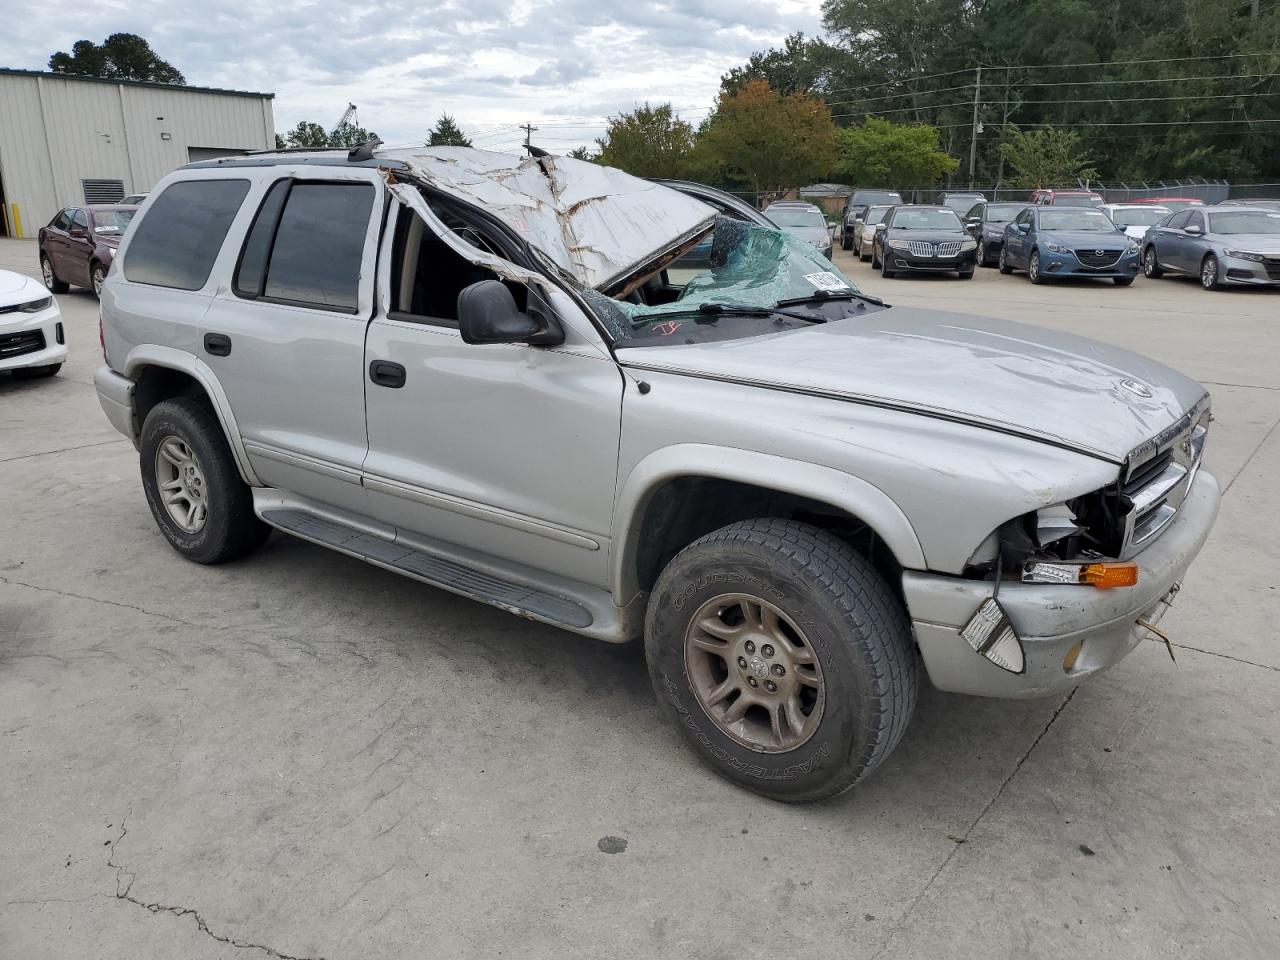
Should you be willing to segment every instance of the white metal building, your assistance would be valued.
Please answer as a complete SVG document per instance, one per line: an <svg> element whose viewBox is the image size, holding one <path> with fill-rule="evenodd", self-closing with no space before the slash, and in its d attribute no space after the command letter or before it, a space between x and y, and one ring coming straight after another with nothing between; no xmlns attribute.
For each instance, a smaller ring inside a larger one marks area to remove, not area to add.
<svg viewBox="0 0 1280 960"><path fill-rule="evenodd" d="M33 237L62 207L89 202L115 202L129 194L147 192L161 177L186 162L274 147L273 95L133 81L120 81L0 68L0 235Z"/></svg>

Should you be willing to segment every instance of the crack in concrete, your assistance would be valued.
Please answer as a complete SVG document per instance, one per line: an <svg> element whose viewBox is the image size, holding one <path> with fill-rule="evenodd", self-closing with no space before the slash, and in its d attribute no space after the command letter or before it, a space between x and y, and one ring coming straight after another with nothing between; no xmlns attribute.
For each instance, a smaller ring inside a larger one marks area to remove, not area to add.
<svg viewBox="0 0 1280 960"><path fill-rule="evenodd" d="M946 870L963 844L967 842L971 834L1000 798L1007 787L1071 701L1079 687L1071 690L1049 718L1033 741L1016 762L1014 766L976 817L958 838L953 838L953 847L916 896L893 927L879 950L873 955L872 960L879 960L890 947L909 918L942 873Z"/></svg>
<svg viewBox="0 0 1280 960"><path fill-rule="evenodd" d="M114 439L89 443L77 446L56 449L0 459L0 464L14 462L85 449L112 444L126 442L124 437L118 437Z"/></svg>
<svg viewBox="0 0 1280 960"><path fill-rule="evenodd" d="M1280 667L1241 658L1230 655L1176 642L1172 642L1173 647L1233 661L1241 664L1264 669L1280 673Z"/></svg>
<svg viewBox="0 0 1280 960"><path fill-rule="evenodd" d="M1247 469L1257 455L1270 439L1280 425L1280 420L1277 420L1259 442L1223 490L1222 495L1224 499L1226 495L1234 484Z"/></svg>
<svg viewBox="0 0 1280 960"><path fill-rule="evenodd" d="M152 611L137 605L80 594L51 587L37 585L8 577L0 575L0 583L23 587L41 592L45 592L72 599L76 599L89 602L106 604L138 612L151 617L194 628L205 628L211 625L200 625L165 614Z"/></svg>
<svg viewBox="0 0 1280 960"><path fill-rule="evenodd" d="M116 846L128 833L126 823L133 810L131 806L121 821L120 834L110 843L107 865L116 870L116 889L112 899L131 903L154 913L169 913L179 917L193 917L199 930L210 938L238 949L257 950L277 960L323 960L322 957L309 958L283 953L269 946L218 934L211 930L205 920L195 908L170 905L157 902L147 902L129 895L137 875L123 865L114 863ZM121 874L128 872L128 884L121 891Z"/></svg>

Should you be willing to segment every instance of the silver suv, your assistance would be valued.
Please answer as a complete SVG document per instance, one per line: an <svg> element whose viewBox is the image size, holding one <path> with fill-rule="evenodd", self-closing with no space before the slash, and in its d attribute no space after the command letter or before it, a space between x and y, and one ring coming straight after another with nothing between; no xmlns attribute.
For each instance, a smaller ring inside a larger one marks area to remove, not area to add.
<svg viewBox="0 0 1280 960"><path fill-rule="evenodd" d="M191 164L161 181L125 239L102 291L104 358L95 380L106 416L139 447L143 488L157 524L176 550L197 563L223 562L252 552L274 528L520 615L613 643L642 637L657 697L699 756L725 778L772 798L802 802L841 793L880 764L900 741L916 702L921 667L939 689L1012 699L1057 693L1116 663L1151 633L1212 526L1220 487L1201 464L1210 411L1202 386L1146 358L1083 339L993 320L887 306L859 291L811 246L694 188L684 191L564 157L521 158L463 148L363 149L347 152L277 153Z"/></svg>

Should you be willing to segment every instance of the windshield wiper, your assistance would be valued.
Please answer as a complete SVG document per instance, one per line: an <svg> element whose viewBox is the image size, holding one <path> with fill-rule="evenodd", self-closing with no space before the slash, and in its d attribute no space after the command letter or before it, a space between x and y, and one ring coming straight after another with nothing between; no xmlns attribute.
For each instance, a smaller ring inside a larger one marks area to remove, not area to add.
<svg viewBox="0 0 1280 960"><path fill-rule="evenodd" d="M781 307L822 302L858 299L880 306L884 306L884 301L880 298L852 290L840 291L816 290L813 294L780 300L776 304Z"/></svg>
<svg viewBox="0 0 1280 960"><path fill-rule="evenodd" d="M674 311L647 315L636 319L633 324L638 327L675 318L696 317L702 322L713 322L721 316L736 316L761 317L782 316L800 320L810 323L825 323L827 318L790 311L776 307L764 307L742 304L708 302L686 310Z"/></svg>

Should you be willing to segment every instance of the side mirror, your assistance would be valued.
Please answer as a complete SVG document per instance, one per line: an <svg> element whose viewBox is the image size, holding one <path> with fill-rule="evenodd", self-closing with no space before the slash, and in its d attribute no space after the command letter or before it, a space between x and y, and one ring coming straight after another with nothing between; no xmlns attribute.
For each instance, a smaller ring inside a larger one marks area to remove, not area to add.
<svg viewBox="0 0 1280 960"><path fill-rule="evenodd" d="M1192 235L1199 235L1203 233L1202 229L1199 225L1191 224L1184 228L1185 233Z"/></svg>
<svg viewBox="0 0 1280 960"><path fill-rule="evenodd" d="M1026 222L1021 222L1014 225L1016 230L1021 233L1025 233L1029 232L1030 228L1030 224Z"/></svg>
<svg viewBox="0 0 1280 960"><path fill-rule="evenodd" d="M879 233L887 230L887 223L881 222L875 225L875 232Z"/></svg>
<svg viewBox="0 0 1280 960"><path fill-rule="evenodd" d="M511 292L502 282L490 279L469 285L458 294L457 308L461 335L464 342L469 344L524 343L532 345L555 345L564 342L564 333L553 320L535 309L520 311Z"/></svg>
<svg viewBox="0 0 1280 960"><path fill-rule="evenodd" d="M74 225L70 227L68 232L71 237L83 239L87 238L89 234L87 228L82 226Z"/></svg>

